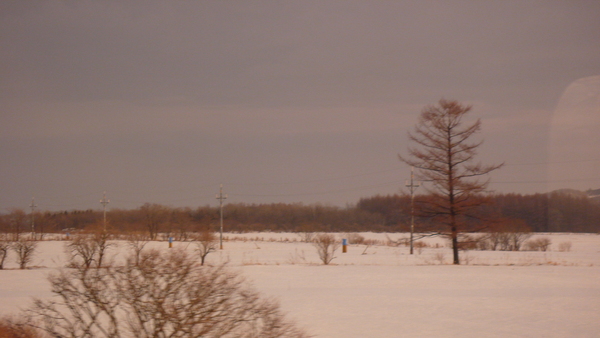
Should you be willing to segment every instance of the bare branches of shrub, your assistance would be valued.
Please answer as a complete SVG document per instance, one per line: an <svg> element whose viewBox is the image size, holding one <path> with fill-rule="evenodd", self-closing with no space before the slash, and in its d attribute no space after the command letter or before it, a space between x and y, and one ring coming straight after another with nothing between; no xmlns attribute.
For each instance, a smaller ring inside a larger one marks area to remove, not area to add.
<svg viewBox="0 0 600 338"><path fill-rule="evenodd" d="M200 266L194 258L179 250L170 250L165 254L153 250L141 253L139 264L130 256L125 266L110 266L98 269L76 269L64 270L50 277L52 291L56 297L52 300L36 300L32 308L28 310L31 317L41 322L40 327L54 337L242 337L250 338L267 337L308 337L305 333L285 318L276 302L263 298L255 291L246 287L243 279L223 266Z"/></svg>
<svg viewBox="0 0 600 338"><path fill-rule="evenodd" d="M131 232L126 237L127 241L127 245L132 251L135 264L139 264L141 252L144 248L149 242L149 236L141 232Z"/></svg>
<svg viewBox="0 0 600 338"><path fill-rule="evenodd" d="M526 242L524 246L524 250L529 251L542 251L544 252L548 250L551 244L551 240L549 238L545 237L540 237L542 238L533 239Z"/></svg>
<svg viewBox="0 0 600 338"><path fill-rule="evenodd" d="M297 232L298 236L300 236L300 240L303 242L307 243L311 243L313 241L315 234L312 232Z"/></svg>
<svg viewBox="0 0 600 338"><path fill-rule="evenodd" d="M336 250L339 248L340 244L336 239L336 237L332 234L328 234L324 233L316 235L313 244L317 250L319 257L324 265L328 265L335 257L334 255Z"/></svg>
<svg viewBox="0 0 600 338"><path fill-rule="evenodd" d="M473 244L473 247L482 250L516 251L520 251L523 245L532 235L531 230L522 220L502 219L491 226L490 232L485 235L478 237L471 237L470 239Z"/></svg>
<svg viewBox="0 0 600 338"><path fill-rule="evenodd" d="M214 251L218 248L217 236L210 229L206 228L201 231L200 233L195 236L194 241L197 247L197 252L201 259L201 265L204 265L206 257L210 253Z"/></svg>
<svg viewBox="0 0 600 338"><path fill-rule="evenodd" d="M365 237L357 233L348 233L344 235L344 238L346 238L350 244L358 245L363 244L365 244Z"/></svg>
<svg viewBox="0 0 600 338"><path fill-rule="evenodd" d="M97 268L101 267L108 249L115 244L108 241L111 239L111 234L103 230L99 227L95 227L91 229L73 236L72 240L67 244L65 249L71 258L69 265L71 267L75 267L82 266L86 268L89 268L93 266Z"/></svg>
<svg viewBox="0 0 600 338"><path fill-rule="evenodd" d="M28 264L33 260L35 251L37 247L38 242L31 239L25 239L22 235L18 240L13 242L11 246L13 250L17 255L17 261L20 269L26 269L27 264Z"/></svg>
<svg viewBox="0 0 600 338"><path fill-rule="evenodd" d="M559 242L558 249L560 252L567 252L571 251L572 245L573 244L569 241L565 241L560 243Z"/></svg>

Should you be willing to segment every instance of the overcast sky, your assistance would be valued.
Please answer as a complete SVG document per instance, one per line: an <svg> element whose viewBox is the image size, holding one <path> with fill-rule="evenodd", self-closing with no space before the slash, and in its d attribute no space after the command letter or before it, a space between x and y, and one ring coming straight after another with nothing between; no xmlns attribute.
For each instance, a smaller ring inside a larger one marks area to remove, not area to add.
<svg viewBox="0 0 600 338"><path fill-rule="evenodd" d="M493 174L491 188L499 192L535 193L562 187L581 189L600 188L600 1L93 1L0 1L0 6L0 213L15 207L27 209L33 196L40 210L100 209L103 190L111 201L108 208L135 208L147 202L178 206L218 205L215 196L222 182L229 202L260 203L288 202L319 203L343 206L369 196L402 192L410 171L396 156L407 151L407 131L412 130L423 107L446 97L473 105L472 119L482 118L480 159L486 164L506 162L506 166Z"/></svg>

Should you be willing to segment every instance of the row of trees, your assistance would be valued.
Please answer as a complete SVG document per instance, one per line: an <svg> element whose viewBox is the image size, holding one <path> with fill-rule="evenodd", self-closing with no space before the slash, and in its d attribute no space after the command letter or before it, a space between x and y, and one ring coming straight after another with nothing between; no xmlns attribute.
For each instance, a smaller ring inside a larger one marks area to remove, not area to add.
<svg viewBox="0 0 600 338"><path fill-rule="evenodd" d="M233 203L224 206L224 226L227 231L245 232L250 231L335 232L353 232L364 231L387 232L408 231L410 222L410 196L402 195L363 197L356 205L343 208L331 206L277 203L273 204L255 204ZM559 193L526 195L516 194L497 194L485 197L490 204L479 206L472 213L481 217L466 220L471 230L485 230L495 226L499 222L507 226L511 223L522 223L533 232L600 232L600 203L586 198ZM120 232L143 232L153 239L164 239L158 236L173 237L177 240L186 240L190 233L217 226L219 219L219 207L176 208L155 204L146 204L139 208L130 210L112 209L107 214L109 226ZM36 238L40 239L44 233L72 233L102 223L102 212L97 210L26 213L22 210L17 209L0 216L0 232L10 234L15 241L21 236L31 237L31 219L33 215ZM416 230L420 232L442 230L438 222L424 214L417 214ZM417 195L414 202L417 206L427 200L427 195Z"/></svg>

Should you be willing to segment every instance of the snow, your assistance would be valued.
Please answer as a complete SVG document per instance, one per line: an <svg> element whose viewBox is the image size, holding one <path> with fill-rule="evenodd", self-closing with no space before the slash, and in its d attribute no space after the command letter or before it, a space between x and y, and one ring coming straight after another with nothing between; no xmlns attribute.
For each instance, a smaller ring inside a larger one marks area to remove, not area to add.
<svg viewBox="0 0 600 338"><path fill-rule="evenodd" d="M317 337L559 337L597 337L600 327L600 234L537 234L552 239L551 252L505 252L477 251L461 252L461 258L468 261L470 265L450 266L451 252L440 237L423 240L430 246L409 256L407 247L385 246L386 234L361 233L366 238L380 241L378 246L350 245L347 253L338 252L331 266L321 265L315 250L310 244L300 242L300 236L286 233L225 234L224 250L209 254L207 261L212 264L227 260L232 269L238 270L263 294L278 299L287 315ZM12 313L28 306L32 297L50 297L46 276L56 268L64 266L64 241L41 242L33 269L18 270L12 255L0 275L0 314ZM567 241L572 243L571 252L558 252L558 244ZM167 242L151 242L149 246L169 251ZM192 250L194 245L176 242L173 246ZM390 234L390 238L394 240L407 235ZM126 246L121 242L118 252L126 251Z"/></svg>

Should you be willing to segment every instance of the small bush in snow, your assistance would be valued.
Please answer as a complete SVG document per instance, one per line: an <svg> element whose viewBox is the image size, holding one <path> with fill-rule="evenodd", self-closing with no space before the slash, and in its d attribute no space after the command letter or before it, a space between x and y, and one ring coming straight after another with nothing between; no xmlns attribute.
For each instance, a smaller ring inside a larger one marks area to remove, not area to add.
<svg viewBox="0 0 600 338"><path fill-rule="evenodd" d="M561 252L567 252L571 251L572 244L570 241L567 241L559 243L558 250Z"/></svg>
<svg viewBox="0 0 600 338"><path fill-rule="evenodd" d="M318 254L324 265L328 265L335 257L334 255L335 251L339 248L340 244L339 242L333 234L328 234L325 233L316 235L313 244L317 249Z"/></svg>
<svg viewBox="0 0 600 338"><path fill-rule="evenodd" d="M542 237L542 238L533 239L526 242L525 241L524 249L527 251L544 251L544 252L548 250L551 244L551 240L550 239L546 237Z"/></svg>
<svg viewBox="0 0 600 338"><path fill-rule="evenodd" d="M365 244L365 238L361 235L357 233L349 233L344 235L344 237L348 240L349 244L357 244L355 245Z"/></svg>

